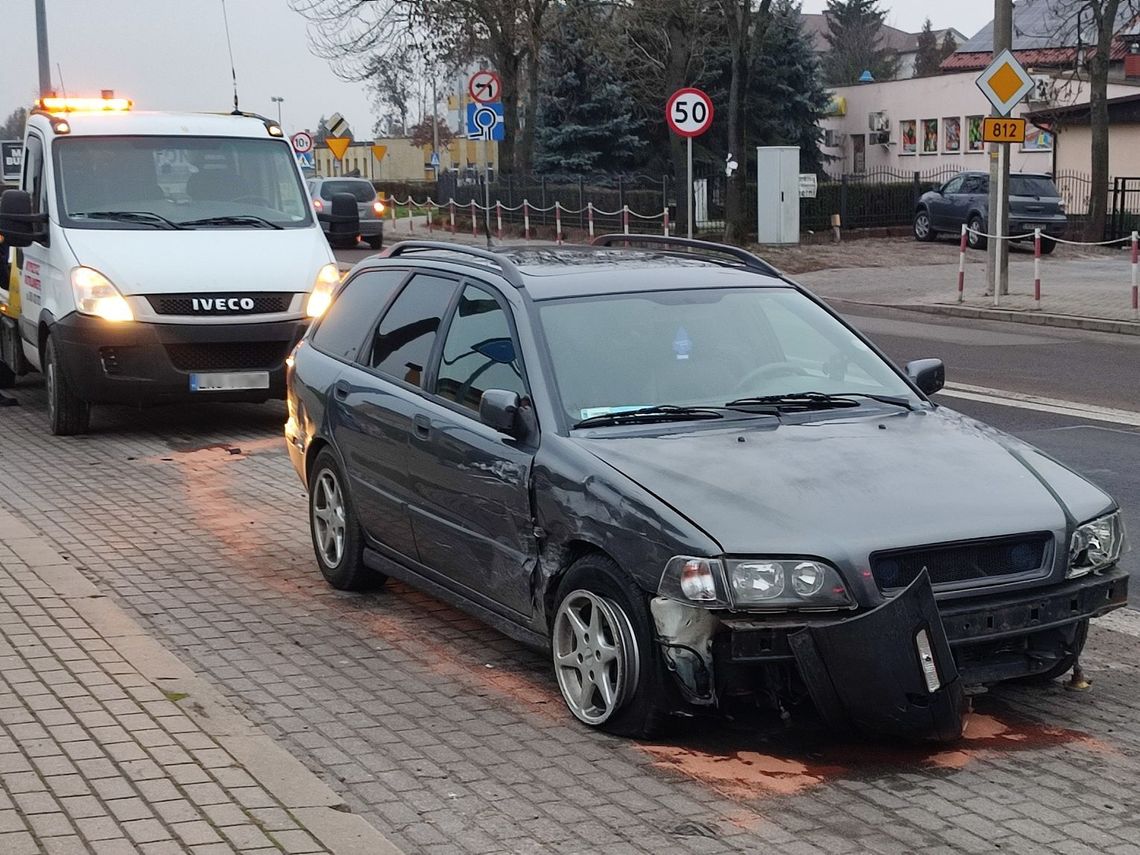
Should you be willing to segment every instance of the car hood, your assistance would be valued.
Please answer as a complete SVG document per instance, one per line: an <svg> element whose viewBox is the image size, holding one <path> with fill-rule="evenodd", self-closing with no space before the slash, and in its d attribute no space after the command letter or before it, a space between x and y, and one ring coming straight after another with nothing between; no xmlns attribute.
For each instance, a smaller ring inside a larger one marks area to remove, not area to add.
<svg viewBox="0 0 1140 855"><path fill-rule="evenodd" d="M772 420L758 420L710 429L688 425L672 434L575 436L576 442L697 524L729 554L782 554L819 556L861 563L876 550L1027 532L1051 531L1063 534L1069 521L1084 522L1115 507L1106 493L1028 445L950 410L940 410L777 425Z"/></svg>
<svg viewBox="0 0 1140 855"><path fill-rule="evenodd" d="M300 229L202 229L173 231L145 229L106 230L102 229L68 229L65 236L79 264L95 268L109 278L124 296L154 294L244 291L303 292L311 290L320 266L335 261L319 228L314 226Z"/></svg>

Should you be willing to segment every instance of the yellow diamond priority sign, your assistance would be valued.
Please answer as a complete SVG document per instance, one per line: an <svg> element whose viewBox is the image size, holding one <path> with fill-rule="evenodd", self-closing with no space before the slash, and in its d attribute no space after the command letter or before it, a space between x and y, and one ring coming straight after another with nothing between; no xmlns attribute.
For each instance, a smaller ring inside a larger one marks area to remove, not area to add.
<svg viewBox="0 0 1140 855"><path fill-rule="evenodd" d="M1034 86L1034 80L1022 66L1010 51L1006 49L996 56L991 63L976 80L977 85L1001 116L1008 116L1011 111Z"/></svg>

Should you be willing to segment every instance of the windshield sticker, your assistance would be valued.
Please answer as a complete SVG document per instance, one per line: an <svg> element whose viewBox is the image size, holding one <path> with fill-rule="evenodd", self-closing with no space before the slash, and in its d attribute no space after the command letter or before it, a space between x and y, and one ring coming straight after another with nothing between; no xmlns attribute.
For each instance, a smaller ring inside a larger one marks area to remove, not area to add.
<svg viewBox="0 0 1140 855"><path fill-rule="evenodd" d="M641 404L637 405L632 405L608 407L600 407L580 408L581 419L587 419L595 417L628 412L644 409L650 406L649 404Z"/></svg>
<svg viewBox="0 0 1140 855"><path fill-rule="evenodd" d="M688 360L692 350L692 343L684 326L678 328L672 344L673 350L678 360Z"/></svg>

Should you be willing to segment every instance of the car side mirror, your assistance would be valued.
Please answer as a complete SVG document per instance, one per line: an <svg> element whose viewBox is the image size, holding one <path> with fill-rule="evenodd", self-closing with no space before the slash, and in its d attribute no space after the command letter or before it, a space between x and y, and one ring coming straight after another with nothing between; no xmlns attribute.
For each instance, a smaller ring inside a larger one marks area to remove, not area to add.
<svg viewBox="0 0 1140 855"><path fill-rule="evenodd" d="M32 214L30 195L25 191L17 189L9 189L0 194L0 234L8 246L20 248L29 246L32 242L43 241L47 235L47 214Z"/></svg>
<svg viewBox="0 0 1140 855"><path fill-rule="evenodd" d="M497 389L489 389L483 392L480 402L479 415L482 423L500 432L517 439L521 438L526 432L525 425L520 413L521 403L520 397L516 392Z"/></svg>
<svg viewBox="0 0 1140 855"><path fill-rule="evenodd" d="M945 368L942 360L933 358L914 360L906 364L905 369L907 377L925 394L929 395L937 392L942 389L945 383Z"/></svg>
<svg viewBox="0 0 1140 855"><path fill-rule="evenodd" d="M360 220L356 197L350 193L337 193L332 196L328 212L318 212L318 220L329 223L328 233L330 238L345 237L354 237L360 235Z"/></svg>

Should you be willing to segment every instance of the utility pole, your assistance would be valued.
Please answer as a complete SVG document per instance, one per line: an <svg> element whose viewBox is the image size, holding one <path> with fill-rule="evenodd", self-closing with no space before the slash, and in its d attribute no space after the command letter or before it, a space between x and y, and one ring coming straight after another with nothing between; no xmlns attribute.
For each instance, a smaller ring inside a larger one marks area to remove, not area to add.
<svg viewBox="0 0 1140 855"><path fill-rule="evenodd" d="M283 128L282 123L282 104L285 99L281 96L271 96L271 101L277 104L278 120L278 126Z"/></svg>
<svg viewBox="0 0 1140 855"><path fill-rule="evenodd" d="M436 83L436 77L434 72L429 74L431 79L432 93L432 148L435 162L434 169L434 177L438 182L440 163L438 122L437 115L438 99Z"/></svg>
<svg viewBox="0 0 1140 855"><path fill-rule="evenodd" d="M1005 237L1008 233L1009 143L991 143L989 148L990 160L990 176L987 232ZM1009 244L1007 240L988 240L987 263L987 292L994 295L996 304L999 296L1009 294ZM1012 48L1013 0L995 0L993 32L993 57L997 56L1001 51ZM991 115L1000 115L995 108Z"/></svg>
<svg viewBox="0 0 1140 855"><path fill-rule="evenodd" d="M39 92L41 97L48 96L52 91L46 17L45 0L35 0L35 14L37 41L39 84Z"/></svg>

